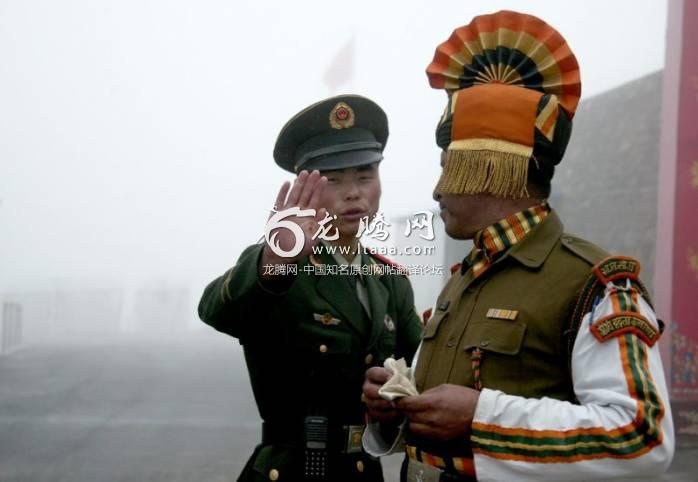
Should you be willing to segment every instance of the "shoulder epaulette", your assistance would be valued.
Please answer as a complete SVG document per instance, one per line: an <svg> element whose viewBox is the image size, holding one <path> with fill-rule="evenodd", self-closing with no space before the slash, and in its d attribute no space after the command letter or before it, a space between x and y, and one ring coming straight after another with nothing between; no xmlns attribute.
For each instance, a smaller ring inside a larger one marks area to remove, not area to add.
<svg viewBox="0 0 698 482"><path fill-rule="evenodd" d="M609 253L593 243L586 240L567 233L565 233L561 238L561 244L569 251L579 258L583 259L592 266L597 264L609 256Z"/></svg>
<svg viewBox="0 0 698 482"><path fill-rule="evenodd" d="M392 267L396 269L398 273L404 276L408 276L408 269L404 266L379 254L375 253L370 253L370 256L387 265Z"/></svg>

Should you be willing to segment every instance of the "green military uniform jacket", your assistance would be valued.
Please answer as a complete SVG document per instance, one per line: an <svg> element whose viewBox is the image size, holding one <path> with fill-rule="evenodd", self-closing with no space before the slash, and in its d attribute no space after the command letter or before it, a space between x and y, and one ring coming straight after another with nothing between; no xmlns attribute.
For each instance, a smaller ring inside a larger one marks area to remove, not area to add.
<svg viewBox="0 0 698 482"><path fill-rule="evenodd" d="M389 356L412 358L421 336L421 323L415 311L411 285L406 277L396 274L378 274L379 267L385 265L371 256L362 253L362 264L369 266L371 274L362 277L369 298L370 317L357 297L354 276L316 273L321 266L337 265L333 256L325 251L297 261L297 275L285 276L277 287L262 283L259 276L259 262L264 245L258 244L246 249L234 267L207 286L200 302L199 313L202 320L216 329L239 339L243 347L254 394L265 428L271 427L270 434L256 450L239 480L302 480L303 451L302 446L303 421L309 414L329 417L332 432L336 434L342 426L364 424L364 412L360 397L365 372L369 367L379 365ZM380 464L363 453L338 456L328 480L382 480Z"/></svg>
<svg viewBox="0 0 698 482"><path fill-rule="evenodd" d="M589 242L563 232L563 226L554 210L546 219L503 255L480 277L473 279L472 271L454 273L439 297L433 314L426 324L415 373L417 389L421 392L445 383L474 387L474 368L471 355L476 348L482 351L479 376L483 387L502 391L508 394L536 398L547 397L575 402L569 367L569 343L574 340L574 333L568 333L573 309L581 290L592 273L591 268L609 254ZM407 442L431 453L456 456L469 456L469 448L465 439L448 443L434 443L408 434Z"/></svg>

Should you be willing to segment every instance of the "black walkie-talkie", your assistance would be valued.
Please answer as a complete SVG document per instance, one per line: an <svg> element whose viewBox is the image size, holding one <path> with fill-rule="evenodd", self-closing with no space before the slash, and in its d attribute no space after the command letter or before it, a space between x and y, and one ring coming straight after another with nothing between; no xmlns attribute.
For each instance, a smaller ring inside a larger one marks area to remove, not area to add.
<svg viewBox="0 0 698 482"><path fill-rule="evenodd" d="M305 451L305 477L309 480L325 480L327 468L327 450L329 431L329 421L327 417L317 416L309 416L305 418L304 427Z"/></svg>

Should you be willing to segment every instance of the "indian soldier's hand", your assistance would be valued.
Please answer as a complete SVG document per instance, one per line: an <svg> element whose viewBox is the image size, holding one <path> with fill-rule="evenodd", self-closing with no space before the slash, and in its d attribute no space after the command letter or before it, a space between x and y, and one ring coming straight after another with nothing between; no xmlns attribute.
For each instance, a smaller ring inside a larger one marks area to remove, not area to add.
<svg viewBox="0 0 698 482"><path fill-rule="evenodd" d="M302 170L293 183L287 181L281 186L275 202L274 209L270 214L269 219L277 212L284 211L293 208L297 208L301 210L314 209L316 213L315 216L289 216L283 219L284 223L288 222L296 224L303 234L303 247L299 253L290 257L277 256L268 244L265 244L260 262L260 272L265 265L289 264L295 263L299 259L311 253L313 247L319 243L319 239L312 239L319 226L318 222L325 218L326 210L320 207L321 197L328 180L316 170L310 173ZM291 251L297 241L296 234L289 229L279 228L272 231L270 235L275 235L274 242L284 251Z"/></svg>
<svg viewBox="0 0 698 482"><path fill-rule="evenodd" d="M363 389L362 399L366 405L368 414L371 419L383 423L387 423L395 421L401 415L395 408L394 404L384 399L378 394L378 390L385 384L391 376L391 372L382 367L371 367L366 373Z"/></svg>
<svg viewBox="0 0 698 482"><path fill-rule="evenodd" d="M396 407L408 418L410 431L426 438L445 441L465 436L470 433L472 422L479 396L479 392L471 388L448 384L443 384L428 390L417 396L406 397L396 402Z"/></svg>

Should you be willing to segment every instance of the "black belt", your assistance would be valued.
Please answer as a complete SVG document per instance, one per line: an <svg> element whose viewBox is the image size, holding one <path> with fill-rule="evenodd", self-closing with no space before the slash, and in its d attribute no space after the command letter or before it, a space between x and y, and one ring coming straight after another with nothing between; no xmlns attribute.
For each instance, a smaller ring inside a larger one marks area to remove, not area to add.
<svg viewBox="0 0 698 482"><path fill-rule="evenodd" d="M365 425L349 425L331 424L331 429L329 434L328 447L331 452L346 454L362 453L362 438ZM265 420L262 424L262 444L267 445L285 445L293 447L303 448L304 444L304 435L302 423L296 425L284 423L266 422Z"/></svg>

